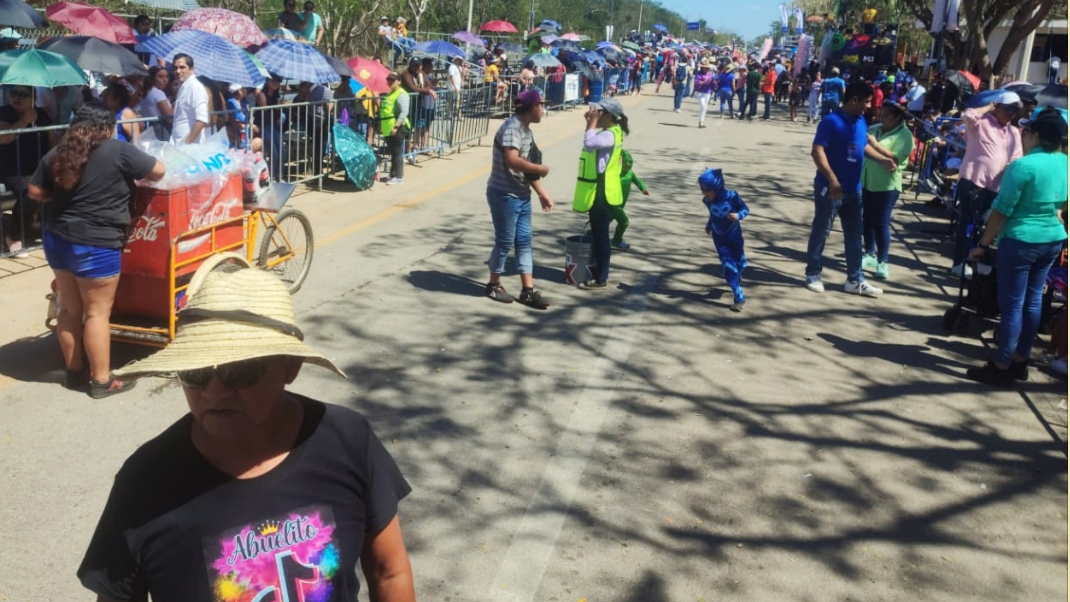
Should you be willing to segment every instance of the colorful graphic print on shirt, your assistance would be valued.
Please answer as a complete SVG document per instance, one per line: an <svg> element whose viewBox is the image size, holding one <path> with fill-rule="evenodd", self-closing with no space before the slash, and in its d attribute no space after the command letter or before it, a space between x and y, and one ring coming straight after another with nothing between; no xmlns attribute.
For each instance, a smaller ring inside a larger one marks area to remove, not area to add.
<svg viewBox="0 0 1070 602"><path fill-rule="evenodd" d="M334 540L335 524L333 515L328 507L312 506L274 517L267 517L259 523L245 525L216 537L205 538L204 544L209 583L213 589L212 599L221 602L327 602L333 590L332 580L340 565L338 542Z"/></svg>

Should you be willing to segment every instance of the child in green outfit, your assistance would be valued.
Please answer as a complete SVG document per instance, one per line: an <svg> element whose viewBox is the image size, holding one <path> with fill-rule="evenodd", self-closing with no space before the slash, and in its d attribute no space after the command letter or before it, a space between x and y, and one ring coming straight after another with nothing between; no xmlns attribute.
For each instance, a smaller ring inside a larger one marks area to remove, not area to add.
<svg viewBox="0 0 1070 602"><path fill-rule="evenodd" d="M621 154L622 167L621 179L623 198L620 206L609 206L610 212L617 224L611 244L618 250L628 250L631 246L623 240L624 233L630 223L625 212L625 208L633 183L645 195L649 196L650 192L643 181L632 171L633 161L632 157L628 151L622 149Z"/></svg>

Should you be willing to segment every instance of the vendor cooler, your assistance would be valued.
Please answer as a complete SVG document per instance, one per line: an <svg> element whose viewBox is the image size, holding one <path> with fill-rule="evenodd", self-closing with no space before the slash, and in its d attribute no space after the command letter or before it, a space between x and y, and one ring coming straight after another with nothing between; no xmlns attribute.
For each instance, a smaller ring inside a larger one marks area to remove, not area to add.
<svg viewBox="0 0 1070 602"><path fill-rule="evenodd" d="M122 256L121 275L113 309L113 334L141 338L138 334L145 328L127 328L117 324L140 324L147 321L171 321L176 311L184 305L184 286L204 260L216 253L240 250L246 242L245 224L243 218L243 192L241 174L236 172L231 174L217 196L210 203L203 200L211 196L213 182L207 181L189 187L166 190L143 187L138 189L133 209L130 234Z"/></svg>

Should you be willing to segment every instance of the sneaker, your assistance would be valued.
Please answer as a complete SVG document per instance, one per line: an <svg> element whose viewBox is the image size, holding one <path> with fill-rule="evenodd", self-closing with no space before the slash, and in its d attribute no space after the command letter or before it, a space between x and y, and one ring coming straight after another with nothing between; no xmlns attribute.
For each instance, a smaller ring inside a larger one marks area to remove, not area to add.
<svg viewBox="0 0 1070 602"><path fill-rule="evenodd" d="M1027 381L1029 372L1027 362L1016 362L1012 360L1012 362L1008 370L1013 380L1018 381Z"/></svg>
<svg viewBox="0 0 1070 602"><path fill-rule="evenodd" d="M516 300L522 304L531 307L535 309L544 310L548 308L550 304L542 297L541 292L535 289L524 289Z"/></svg>
<svg viewBox="0 0 1070 602"><path fill-rule="evenodd" d="M889 270L887 262L879 262L876 266L874 273L875 278L883 280L887 280L889 276Z"/></svg>
<svg viewBox="0 0 1070 602"><path fill-rule="evenodd" d="M91 380L88 386L88 393L91 398L98 399L122 393L128 391L136 386L136 381L123 381L110 376L108 381L103 383Z"/></svg>
<svg viewBox="0 0 1070 602"><path fill-rule="evenodd" d="M862 257L862 269L873 270L877 265L877 259L875 254L865 253Z"/></svg>
<svg viewBox="0 0 1070 602"><path fill-rule="evenodd" d="M972 268L968 265L961 263L963 264L958 264L952 267L950 271L952 275L958 277L967 279L971 279L973 274Z"/></svg>
<svg viewBox="0 0 1070 602"><path fill-rule="evenodd" d="M733 312L739 313L743 311L745 300L737 300L730 306L730 310Z"/></svg>
<svg viewBox="0 0 1070 602"><path fill-rule="evenodd" d="M995 364L990 361L981 367L968 369L966 373L968 378L981 383L1003 388L1010 388L1013 383L1013 378L1010 370L998 368Z"/></svg>
<svg viewBox="0 0 1070 602"><path fill-rule="evenodd" d="M805 287L809 290L816 293L823 293L825 289L821 279L820 274L816 276L807 276L805 282Z"/></svg>
<svg viewBox="0 0 1070 602"><path fill-rule="evenodd" d="M484 296L496 301L504 303L512 303L514 299L504 288L500 283L496 285L489 283L485 285Z"/></svg>
<svg viewBox="0 0 1070 602"><path fill-rule="evenodd" d="M625 241L621 241L621 242L614 245L614 249L615 248L622 251L626 251L630 249L630 244Z"/></svg>
<svg viewBox="0 0 1070 602"><path fill-rule="evenodd" d="M608 281L598 281L594 279L590 279L578 285L579 288L587 290L604 290L608 288Z"/></svg>
<svg viewBox="0 0 1070 602"><path fill-rule="evenodd" d="M401 185L403 184L403 180L399 178L392 178L386 182L386 185L390 186Z"/></svg>
<svg viewBox="0 0 1070 602"><path fill-rule="evenodd" d="M23 250L23 243L19 240L14 240L4 237L8 247L8 250L14 258L24 259L29 257L29 253Z"/></svg>
<svg viewBox="0 0 1070 602"><path fill-rule="evenodd" d="M82 370L76 371L67 370L63 386L69 390L81 392L86 392L90 381L90 374L88 368L83 368Z"/></svg>
<svg viewBox="0 0 1070 602"><path fill-rule="evenodd" d="M873 286L864 280L858 281L851 281L849 280L845 282L844 288L845 292L859 294L868 297L875 297L882 294L883 290Z"/></svg>

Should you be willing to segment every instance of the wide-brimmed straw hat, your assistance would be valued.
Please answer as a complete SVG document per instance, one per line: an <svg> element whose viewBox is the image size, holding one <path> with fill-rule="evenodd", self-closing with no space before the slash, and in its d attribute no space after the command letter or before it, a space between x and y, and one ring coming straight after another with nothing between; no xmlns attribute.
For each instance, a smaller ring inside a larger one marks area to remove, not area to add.
<svg viewBox="0 0 1070 602"><path fill-rule="evenodd" d="M232 266L224 270L210 272L197 290L193 292L186 307L178 313L176 338L163 349L143 360L134 362L114 372L118 377L162 374L207 368L240 361L273 356L287 356L301 358L307 362L327 368L344 377L344 373L330 360L304 344L303 334L297 326L291 296L283 283L276 276L258 269Z"/></svg>

